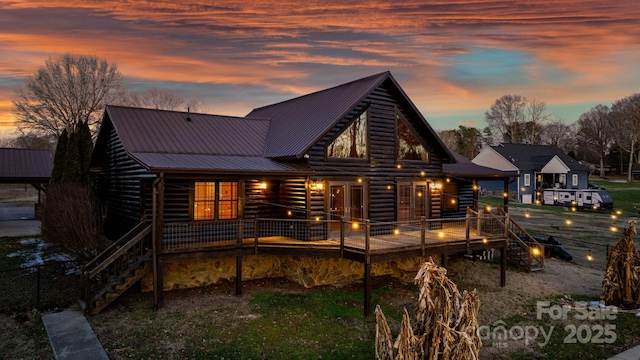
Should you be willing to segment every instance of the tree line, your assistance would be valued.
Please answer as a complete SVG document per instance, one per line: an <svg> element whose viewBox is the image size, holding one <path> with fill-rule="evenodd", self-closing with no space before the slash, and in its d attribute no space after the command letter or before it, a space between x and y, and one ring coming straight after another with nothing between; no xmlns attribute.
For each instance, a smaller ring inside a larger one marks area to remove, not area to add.
<svg viewBox="0 0 640 360"><path fill-rule="evenodd" d="M556 146L571 156L579 160L597 164L600 176L604 176L606 162L619 165L622 173L624 162L627 172L627 180L631 181L632 165L639 161L640 145L640 92L613 102L610 106L599 104L580 115L576 122L569 124L560 119L553 118L547 109L546 102L517 95L506 95L496 100L485 114L486 127L482 130L472 127L460 126L456 129L439 131L438 134L446 146L472 160L484 147L504 143L549 145Z"/></svg>

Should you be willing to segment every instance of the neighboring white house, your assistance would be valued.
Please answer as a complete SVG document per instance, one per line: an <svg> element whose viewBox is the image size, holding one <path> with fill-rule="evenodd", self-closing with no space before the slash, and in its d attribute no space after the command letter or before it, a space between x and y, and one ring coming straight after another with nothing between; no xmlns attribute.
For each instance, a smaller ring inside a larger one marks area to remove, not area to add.
<svg viewBox="0 0 640 360"><path fill-rule="evenodd" d="M543 145L511 144L502 144L484 149L471 161L476 164L504 171L515 171L519 174L515 187L518 193L518 201L522 203L532 203L542 200L542 190L548 188L584 189L588 188L588 177L590 169L571 157L555 146Z"/></svg>

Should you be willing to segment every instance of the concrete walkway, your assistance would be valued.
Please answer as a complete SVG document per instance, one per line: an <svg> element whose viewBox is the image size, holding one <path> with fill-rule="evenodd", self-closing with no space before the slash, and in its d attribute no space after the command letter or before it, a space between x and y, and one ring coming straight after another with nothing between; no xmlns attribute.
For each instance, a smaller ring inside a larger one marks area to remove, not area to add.
<svg viewBox="0 0 640 360"><path fill-rule="evenodd" d="M640 360L640 345L639 345L612 357L607 360Z"/></svg>
<svg viewBox="0 0 640 360"><path fill-rule="evenodd" d="M91 327L84 316L76 311L64 311L62 312L54 313L43 315L42 318L46 330L56 359L60 360L109 359Z"/></svg>

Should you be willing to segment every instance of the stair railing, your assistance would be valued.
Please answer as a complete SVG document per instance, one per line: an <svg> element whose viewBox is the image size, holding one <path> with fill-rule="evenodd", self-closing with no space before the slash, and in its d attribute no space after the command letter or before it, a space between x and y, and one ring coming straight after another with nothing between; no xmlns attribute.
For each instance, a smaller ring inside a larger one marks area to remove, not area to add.
<svg viewBox="0 0 640 360"><path fill-rule="evenodd" d="M94 305L97 300L105 296L108 292L112 290L117 283L122 281L133 273L146 262L151 260L152 256L151 231L151 226L146 223L146 219L143 218L140 223L115 242L109 247L81 268L81 274L83 287L82 294L85 305L85 310L90 310Z"/></svg>
<svg viewBox="0 0 640 360"><path fill-rule="evenodd" d="M511 256L517 256L528 272L532 271L534 269L540 269L544 268L544 246L537 241L525 230L510 217L508 215L499 205L496 209L499 215L504 216L510 220L506 222L505 228L506 234L510 241L510 245L515 245L521 248L526 254L526 258L520 254L515 254L511 252Z"/></svg>

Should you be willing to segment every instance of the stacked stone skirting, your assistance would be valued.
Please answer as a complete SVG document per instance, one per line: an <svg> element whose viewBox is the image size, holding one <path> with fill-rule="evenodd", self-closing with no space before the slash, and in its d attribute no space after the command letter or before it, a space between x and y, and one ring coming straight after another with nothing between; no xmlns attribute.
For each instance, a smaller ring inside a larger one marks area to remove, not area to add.
<svg viewBox="0 0 640 360"><path fill-rule="evenodd" d="M364 274L364 264L359 262L340 258L311 257L303 256L251 255L242 258L242 280L252 280L268 278L285 278L308 288L316 286L329 285L345 285L362 279ZM168 290L200 287L215 284L223 280L234 280L236 276L236 259L231 257L169 263L163 265L163 290ZM418 257L372 264L372 276L389 275L407 281L411 281L427 258ZM151 273L142 279L141 284L142 291L153 291L153 279Z"/></svg>

